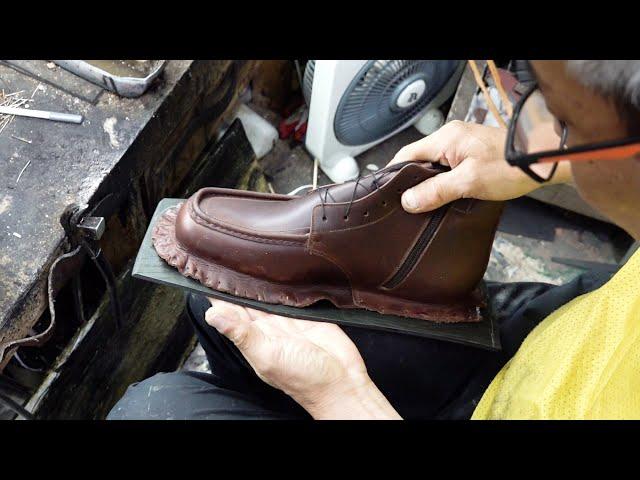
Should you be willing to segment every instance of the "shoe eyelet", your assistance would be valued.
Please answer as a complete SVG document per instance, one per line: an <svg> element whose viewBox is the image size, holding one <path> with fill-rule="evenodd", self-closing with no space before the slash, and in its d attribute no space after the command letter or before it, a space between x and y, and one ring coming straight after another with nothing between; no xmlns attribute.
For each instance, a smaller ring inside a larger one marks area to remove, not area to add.
<svg viewBox="0 0 640 480"><path fill-rule="evenodd" d="M369 216L369 212L367 211L364 212L364 217L368 217Z"/></svg>
<svg viewBox="0 0 640 480"><path fill-rule="evenodd" d="M382 204L382 206L386 207L387 206L387 202L385 201L383 201Z"/></svg>
<svg viewBox="0 0 640 480"><path fill-rule="evenodd" d="M349 216L348 218L348 216L345 216L343 217L345 221L348 221Z"/></svg>
<svg viewBox="0 0 640 480"><path fill-rule="evenodd" d="M323 216L322 219L323 221L327 221L327 217L325 216Z"/></svg>

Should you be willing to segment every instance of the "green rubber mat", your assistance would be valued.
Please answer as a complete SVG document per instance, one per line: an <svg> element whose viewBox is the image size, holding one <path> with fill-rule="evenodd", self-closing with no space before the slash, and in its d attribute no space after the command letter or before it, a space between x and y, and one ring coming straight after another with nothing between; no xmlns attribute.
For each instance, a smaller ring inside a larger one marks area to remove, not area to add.
<svg viewBox="0 0 640 480"><path fill-rule="evenodd" d="M137 256L132 273L132 277L179 288L247 307L283 316L308 320L330 322L340 325L367 328L436 339L494 350L500 350L500 342L496 323L489 308L482 309L482 322L448 324L384 314L361 309L339 309L326 300L307 307L301 308L271 304L243 298L213 290L192 279L183 276L175 269L164 262L156 253L153 247L151 237L152 228L163 211L185 200L167 198L159 202Z"/></svg>

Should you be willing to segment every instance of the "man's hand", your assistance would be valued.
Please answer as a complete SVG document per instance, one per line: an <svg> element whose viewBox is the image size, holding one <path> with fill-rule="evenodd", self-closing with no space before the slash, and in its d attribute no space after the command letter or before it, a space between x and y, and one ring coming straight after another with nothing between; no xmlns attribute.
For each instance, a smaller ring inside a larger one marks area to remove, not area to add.
<svg viewBox="0 0 640 480"><path fill-rule="evenodd" d="M283 391L294 399L315 418L399 418L395 411L369 378L363 360L354 344L338 326L333 324L292 319L245 308L217 300L210 299L212 306L205 314L206 322L231 340L237 347L261 379L270 385Z"/></svg>
<svg viewBox="0 0 640 480"><path fill-rule="evenodd" d="M405 210L411 213L418 213L432 210L460 198L472 198L484 200L509 200L526 194L541 186L518 168L510 166L504 159L504 146L507 134L504 130L477 124L454 121L448 123L432 134L400 150L389 164L406 161L429 161L452 167L452 170L433 177L404 192L402 199L402 204ZM568 166L560 165L551 183L558 183L568 181L569 171ZM558 139L549 139L556 149Z"/></svg>

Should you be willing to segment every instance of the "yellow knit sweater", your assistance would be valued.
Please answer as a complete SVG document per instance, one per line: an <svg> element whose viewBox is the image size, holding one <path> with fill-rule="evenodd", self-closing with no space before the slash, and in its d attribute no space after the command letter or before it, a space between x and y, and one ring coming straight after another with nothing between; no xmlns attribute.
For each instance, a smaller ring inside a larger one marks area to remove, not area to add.
<svg viewBox="0 0 640 480"><path fill-rule="evenodd" d="M514 357L508 362L494 379L484 394L473 415L472 419L640 419L640 249L607 283L597 290L579 297L555 311L535 328L527 337Z"/></svg>

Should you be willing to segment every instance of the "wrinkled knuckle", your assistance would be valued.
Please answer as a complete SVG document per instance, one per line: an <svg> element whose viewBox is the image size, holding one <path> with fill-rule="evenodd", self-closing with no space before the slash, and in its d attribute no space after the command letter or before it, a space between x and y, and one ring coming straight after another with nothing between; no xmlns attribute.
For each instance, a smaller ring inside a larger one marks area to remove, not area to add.
<svg viewBox="0 0 640 480"><path fill-rule="evenodd" d="M448 160L445 148L443 148L437 151L439 152L437 153L435 159L434 157L434 161L441 162L449 161Z"/></svg>
<svg viewBox="0 0 640 480"><path fill-rule="evenodd" d="M448 128L453 131L464 129L465 122L457 119L453 120L447 124Z"/></svg>
<svg viewBox="0 0 640 480"><path fill-rule="evenodd" d="M431 189L431 195L434 202L438 204L443 204L447 201L445 188L442 183L438 182L432 182Z"/></svg>
<svg viewBox="0 0 640 480"><path fill-rule="evenodd" d="M239 348L244 348L247 343L247 338L248 336L244 330L232 329L225 335Z"/></svg>
<svg viewBox="0 0 640 480"><path fill-rule="evenodd" d="M451 130L454 134L455 135L459 135L466 134L468 131L469 127L468 123L460 120L453 120L453 121L449 123Z"/></svg>
<svg viewBox="0 0 640 480"><path fill-rule="evenodd" d="M476 194L477 188L477 181L472 178L466 180L461 182L458 186L457 197L462 198L474 198Z"/></svg>
<svg viewBox="0 0 640 480"><path fill-rule="evenodd" d="M210 319L212 320L208 323L215 328L221 334L225 336L230 338L233 334L233 330L234 330L233 326L226 322L221 322L220 316L217 316Z"/></svg>

